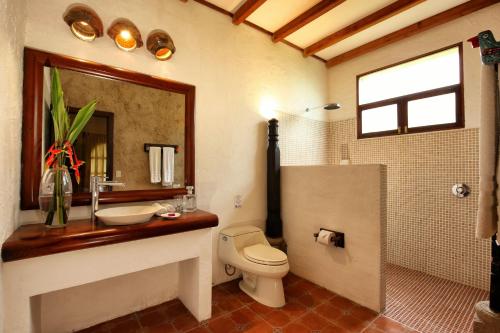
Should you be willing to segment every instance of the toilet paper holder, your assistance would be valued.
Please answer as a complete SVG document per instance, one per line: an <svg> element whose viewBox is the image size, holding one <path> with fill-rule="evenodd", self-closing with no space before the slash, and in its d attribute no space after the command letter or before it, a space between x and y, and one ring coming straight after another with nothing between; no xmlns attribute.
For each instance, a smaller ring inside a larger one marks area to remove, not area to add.
<svg viewBox="0 0 500 333"><path fill-rule="evenodd" d="M331 238L332 244L336 247L344 248L345 246L345 242L344 233L336 231L330 230L331 229L320 228L320 231L323 230L332 232L333 234ZM319 233L320 232L313 234L316 242L319 234Z"/></svg>

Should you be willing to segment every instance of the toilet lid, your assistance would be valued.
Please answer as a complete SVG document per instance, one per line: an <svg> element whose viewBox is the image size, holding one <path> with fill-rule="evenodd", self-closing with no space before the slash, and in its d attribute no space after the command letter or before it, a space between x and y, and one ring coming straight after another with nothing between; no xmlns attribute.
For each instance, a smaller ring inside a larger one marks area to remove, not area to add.
<svg viewBox="0 0 500 333"><path fill-rule="evenodd" d="M270 265L281 265L287 263L287 257L285 253L268 245L260 244L256 244L243 249L243 253L246 259L259 264Z"/></svg>

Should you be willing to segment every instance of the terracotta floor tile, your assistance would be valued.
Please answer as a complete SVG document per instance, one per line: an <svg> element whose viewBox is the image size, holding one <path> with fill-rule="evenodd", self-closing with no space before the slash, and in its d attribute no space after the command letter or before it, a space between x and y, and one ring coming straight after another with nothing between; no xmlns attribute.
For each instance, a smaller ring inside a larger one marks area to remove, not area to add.
<svg viewBox="0 0 500 333"><path fill-rule="evenodd" d="M79 331L77 332L79 333L107 333L108 331L108 330L104 328L102 324L100 325L93 326Z"/></svg>
<svg viewBox="0 0 500 333"><path fill-rule="evenodd" d="M221 287L217 286L212 289L212 300L215 301L219 300L231 295L227 290Z"/></svg>
<svg viewBox="0 0 500 333"><path fill-rule="evenodd" d="M79 332L82 333L181 333L185 332L196 333L331 333L361 332L366 333L405 333L414 332L402 325L385 317L377 318L378 314L343 297L339 296L294 275L290 273L284 280L287 304L279 309L268 307L256 302L239 289L237 281L224 284L213 288L212 318L199 324L196 319L178 299L171 301L122 317L103 323Z"/></svg>
<svg viewBox="0 0 500 333"><path fill-rule="evenodd" d="M314 330L318 331L326 327L330 324L327 320L313 312L309 312L298 320L300 323L312 330Z"/></svg>
<svg viewBox="0 0 500 333"><path fill-rule="evenodd" d="M208 324L209 329L214 333L229 333L236 332L238 331L238 327L236 323L232 320L230 316L222 316L224 317L217 318L213 320L210 320Z"/></svg>
<svg viewBox="0 0 500 333"><path fill-rule="evenodd" d="M334 324L331 324L321 330L321 333L351 333L351 331L345 329Z"/></svg>
<svg viewBox="0 0 500 333"><path fill-rule="evenodd" d="M372 328L371 326L369 327L363 331L361 332L364 333L384 333L384 332L379 330L375 328Z"/></svg>
<svg viewBox="0 0 500 333"><path fill-rule="evenodd" d="M289 324L283 328L283 333L310 333L311 331L311 329L299 323L293 323Z"/></svg>
<svg viewBox="0 0 500 333"><path fill-rule="evenodd" d="M237 324L243 326L248 324L253 321L260 319L260 318L256 313L245 307L235 311L230 314L231 319Z"/></svg>
<svg viewBox="0 0 500 333"><path fill-rule="evenodd" d="M215 304L221 309L228 312L233 311L243 306L243 303L239 301L239 299L233 296L228 296L223 299L218 300Z"/></svg>
<svg viewBox="0 0 500 333"><path fill-rule="evenodd" d="M178 331L169 323L164 323L159 325L145 328L143 331L145 333L174 333Z"/></svg>
<svg viewBox="0 0 500 333"><path fill-rule="evenodd" d="M282 311L292 318L296 318L300 316L306 312L307 310L306 306L296 301L293 301L293 300L286 303L285 306L280 309Z"/></svg>
<svg viewBox="0 0 500 333"><path fill-rule="evenodd" d="M384 316L379 316L370 326L371 328L375 328L388 333L400 333L407 332L407 331L406 327L393 320L390 319Z"/></svg>
<svg viewBox="0 0 500 333"><path fill-rule="evenodd" d="M109 332L112 333L136 333L141 332L141 328L138 322L134 317L134 319L130 318L131 319L128 319L118 323L111 328L110 328Z"/></svg>
<svg viewBox="0 0 500 333"><path fill-rule="evenodd" d="M337 296L329 300L330 304L339 308L342 310L348 310L352 308L355 304L355 303L348 299L341 296Z"/></svg>
<svg viewBox="0 0 500 333"><path fill-rule="evenodd" d="M360 332L364 329L369 326L370 322L371 321L367 321L361 320L351 315L344 315L334 321L336 325L353 332Z"/></svg>
<svg viewBox="0 0 500 333"><path fill-rule="evenodd" d="M305 290L309 291L318 287L318 286L311 282L306 280L303 280L299 281L294 285Z"/></svg>
<svg viewBox="0 0 500 333"><path fill-rule="evenodd" d="M190 314L185 314L177 317L173 320L172 325L178 330L184 332L188 330L190 330L198 326L199 324L195 317Z"/></svg>
<svg viewBox="0 0 500 333"><path fill-rule="evenodd" d="M315 297L320 298L323 300L328 300L334 297L339 296L334 293L326 289L321 287L318 287L311 290L309 290L309 293Z"/></svg>
<svg viewBox="0 0 500 333"><path fill-rule="evenodd" d="M154 310L156 311L150 311L137 313L138 319L142 327L146 327L155 326L165 322L168 320L168 317L162 312L158 310Z"/></svg>
<svg viewBox="0 0 500 333"><path fill-rule="evenodd" d="M193 329L187 332L190 333L211 333L209 329L205 327L201 326L198 327Z"/></svg>
<svg viewBox="0 0 500 333"><path fill-rule="evenodd" d="M274 310L273 308L263 305L259 303L254 303L248 306L252 311L262 316L264 316L268 314Z"/></svg>
<svg viewBox="0 0 500 333"><path fill-rule="evenodd" d="M175 303L165 309L164 313L167 320L168 321L172 321L179 316L189 314L189 310L181 303Z"/></svg>
<svg viewBox="0 0 500 333"><path fill-rule="evenodd" d="M240 302L244 304L248 304L255 303L256 301L245 293L241 291L236 296Z"/></svg>
<svg viewBox="0 0 500 333"><path fill-rule="evenodd" d="M221 316L228 313L226 312L228 311L223 310L216 305L212 305L212 317L210 318L216 318Z"/></svg>
<svg viewBox="0 0 500 333"><path fill-rule="evenodd" d="M358 305L356 305L349 310L352 315L357 318L362 320L369 321L373 320L380 315L376 312L372 310L365 307Z"/></svg>
<svg viewBox="0 0 500 333"><path fill-rule="evenodd" d="M273 333L273 329L271 325L265 321L263 320L258 320L260 321L253 322L246 326L241 332L248 333Z"/></svg>
<svg viewBox="0 0 500 333"><path fill-rule="evenodd" d="M307 290L304 289L299 286L297 286L297 283L286 287L285 288L285 297L288 298L297 298L307 294Z"/></svg>
<svg viewBox="0 0 500 333"><path fill-rule="evenodd" d="M222 287L226 289L228 292L232 293L236 292L240 290L239 285L239 284L242 279L240 278L238 278L222 284Z"/></svg>
<svg viewBox="0 0 500 333"><path fill-rule="evenodd" d="M309 308L311 308L317 306L322 303L322 300L312 296L311 294L306 294L297 298L297 301Z"/></svg>
<svg viewBox="0 0 500 333"><path fill-rule="evenodd" d="M339 308L327 303L325 303L318 306L314 309L315 312L321 315L327 319L333 321L337 319L343 315L343 311L339 309Z"/></svg>
<svg viewBox="0 0 500 333"><path fill-rule="evenodd" d="M265 315L264 319L270 324L274 327L283 327L290 322L290 317L283 312L279 310L275 310Z"/></svg>
<svg viewBox="0 0 500 333"><path fill-rule="evenodd" d="M301 280L299 277L294 274L289 272L283 279L283 285L285 286L293 284Z"/></svg>

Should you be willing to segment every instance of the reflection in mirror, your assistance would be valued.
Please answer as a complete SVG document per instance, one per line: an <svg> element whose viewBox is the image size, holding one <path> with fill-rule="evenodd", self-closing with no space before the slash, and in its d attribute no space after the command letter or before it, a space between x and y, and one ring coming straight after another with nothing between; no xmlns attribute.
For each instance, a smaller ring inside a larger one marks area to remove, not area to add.
<svg viewBox="0 0 500 333"><path fill-rule="evenodd" d="M69 107L70 115L74 116L76 111L88 101L94 99L98 101L95 114L75 144L78 157L86 162L80 170L82 176L81 183L77 184L73 176L73 192L89 192L90 176L99 176L125 183L125 187L108 188L109 191L122 191L184 187L185 181L184 169L185 137L185 96L179 93L147 87L140 85L81 73L76 71L60 69L61 82L66 103ZM180 148L174 157L173 184L152 183L152 178L150 174L149 153L144 150L144 143L164 145L176 145ZM44 87L44 104L43 147L45 153L53 140L52 135L52 126L48 111L50 100L50 85L46 83ZM50 80L50 68L46 67L44 78Z"/></svg>

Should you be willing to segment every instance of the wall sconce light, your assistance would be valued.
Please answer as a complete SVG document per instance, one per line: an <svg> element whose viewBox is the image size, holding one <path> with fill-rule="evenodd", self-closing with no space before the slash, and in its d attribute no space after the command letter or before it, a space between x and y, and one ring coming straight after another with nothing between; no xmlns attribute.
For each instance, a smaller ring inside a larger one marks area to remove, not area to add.
<svg viewBox="0 0 500 333"><path fill-rule="evenodd" d="M103 24L101 20L95 11L89 7L84 5L78 4L70 5L64 14L63 18L70 28L73 34L78 38L84 41L92 41L96 38L103 36Z"/></svg>
<svg viewBox="0 0 500 333"><path fill-rule="evenodd" d="M156 59L163 61L170 59L176 50L172 38L163 30L158 29L150 32L147 39L147 49L154 55Z"/></svg>
<svg viewBox="0 0 500 333"><path fill-rule="evenodd" d="M109 28L107 33L115 42L116 46L120 49L124 51L133 51L134 49L142 47L143 43L140 32L136 26L129 20L124 18L116 19Z"/></svg>

